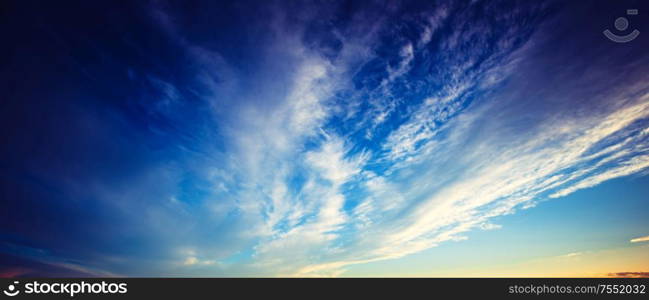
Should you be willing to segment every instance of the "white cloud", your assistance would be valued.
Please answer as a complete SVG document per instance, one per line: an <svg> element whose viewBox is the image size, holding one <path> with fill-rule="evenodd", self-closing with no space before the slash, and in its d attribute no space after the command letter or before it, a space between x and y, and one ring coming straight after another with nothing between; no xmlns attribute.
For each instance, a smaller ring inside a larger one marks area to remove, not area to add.
<svg viewBox="0 0 649 300"><path fill-rule="evenodd" d="M485 230L492 230L501 229L502 227L502 225L495 224L491 223L485 223L480 225L480 229Z"/></svg>
<svg viewBox="0 0 649 300"><path fill-rule="evenodd" d="M649 241L649 236L645 236L643 237L635 238L630 240L631 243L634 243L645 242Z"/></svg>
<svg viewBox="0 0 649 300"><path fill-rule="evenodd" d="M184 262L183 264L186 265L195 265L198 261L199 260L195 257L187 257Z"/></svg>

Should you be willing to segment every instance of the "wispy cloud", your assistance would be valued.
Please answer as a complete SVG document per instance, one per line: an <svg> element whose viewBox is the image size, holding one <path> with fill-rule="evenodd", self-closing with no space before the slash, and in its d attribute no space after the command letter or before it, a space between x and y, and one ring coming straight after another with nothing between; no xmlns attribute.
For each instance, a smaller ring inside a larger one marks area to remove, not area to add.
<svg viewBox="0 0 649 300"><path fill-rule="evenodd" d="M617 272L613 273L607 273L608 277L623 278L649 278L649 272Z"/></svg>
<svg viewBox="0 0 649 300"><path fill-rule="evenodd" d="M630 240L631 243L634 243L645 242L649 241L649 236L645 236L643 237L635 238Z"/></svg>

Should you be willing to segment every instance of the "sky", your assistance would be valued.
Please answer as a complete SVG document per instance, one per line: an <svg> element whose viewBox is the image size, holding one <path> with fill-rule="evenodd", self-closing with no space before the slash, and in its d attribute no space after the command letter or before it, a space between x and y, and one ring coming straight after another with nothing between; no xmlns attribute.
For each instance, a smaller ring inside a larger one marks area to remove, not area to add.
<svg viewBox="0 0 649 300"><path fill-rule="evenodd" d="M3 41L0 75L0 277L112 276L195 277L649 277L649 23L649 5L641 1L242 1L87 1L51 2L9 1L0 8L0 31ZM606 28L624 35L638 29L641 35L629 43L613 43L602 34ZM629 28L617 32L613 22L626 16ZM626 15L627 9L638 9L638 15Z"/></svg>

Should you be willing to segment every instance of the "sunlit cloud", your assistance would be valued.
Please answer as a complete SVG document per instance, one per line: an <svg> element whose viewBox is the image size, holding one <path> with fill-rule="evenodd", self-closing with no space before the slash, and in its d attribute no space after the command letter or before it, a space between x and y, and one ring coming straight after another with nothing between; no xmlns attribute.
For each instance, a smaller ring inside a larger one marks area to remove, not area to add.
<svg viewBox="0 0 649 300"><path fill-rule="evenodd" d="M608 273L609 278L610 277L621 278L649 278L649 272L617 272L613 273Z"/></svg>
<svg viewBox="0 0 649 300"><path fill-rule="evenodd" d="M643 237L635 238L630 240L631 243L634 243L645 242L649 241L649 236L645 236Z"/></svg>

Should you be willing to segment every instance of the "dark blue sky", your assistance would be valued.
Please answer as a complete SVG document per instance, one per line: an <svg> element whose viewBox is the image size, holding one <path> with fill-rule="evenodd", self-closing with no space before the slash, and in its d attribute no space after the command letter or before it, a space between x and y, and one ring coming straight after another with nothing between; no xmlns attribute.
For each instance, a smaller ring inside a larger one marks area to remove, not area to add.
<svg viewBox="0 0 649 300"><path fill-rule="evenodd" d="M471 253L473 239L498 229L502 238L497 242L482 241L484 248L505 249L520 232L533 232L540 219L547 223L547 236L574 228L570 211L593 209L591 223L607 215L611 206L591 206L581 195L591 190L598 203L628 202L618 213L633 220L647 218L636 211L649 199L643 196L649 162L649 54L649 7L642 1L534 1L241 1L127 2L99 1L10 1L2 4L0 26L3 41L0 76L0 200L0 273L9 276L112 275L123 276L237 276L408 275L408 270L394 271L395 264L421 265L421 261L461 260L445 247L460 247L456 253ZM609 229L593 228L593 243L560 241L545 254L552 256L557 249L591 252L620 246L620 241L647 235L646 222L630 221L629 225ZM602 33L625 15L631 24L623 33L640 30L638 39L624 44L608 41ZM548 204L576 197L573 208ZM635 191L623 200L613 195L623 190ZM462 274L439 271L433 263L428 274ZM628 8L639 9L639 15L626 16ZM528 241L518 254L535 245ZM559 212L566 215L561 220L551 217Z"/></svg>

